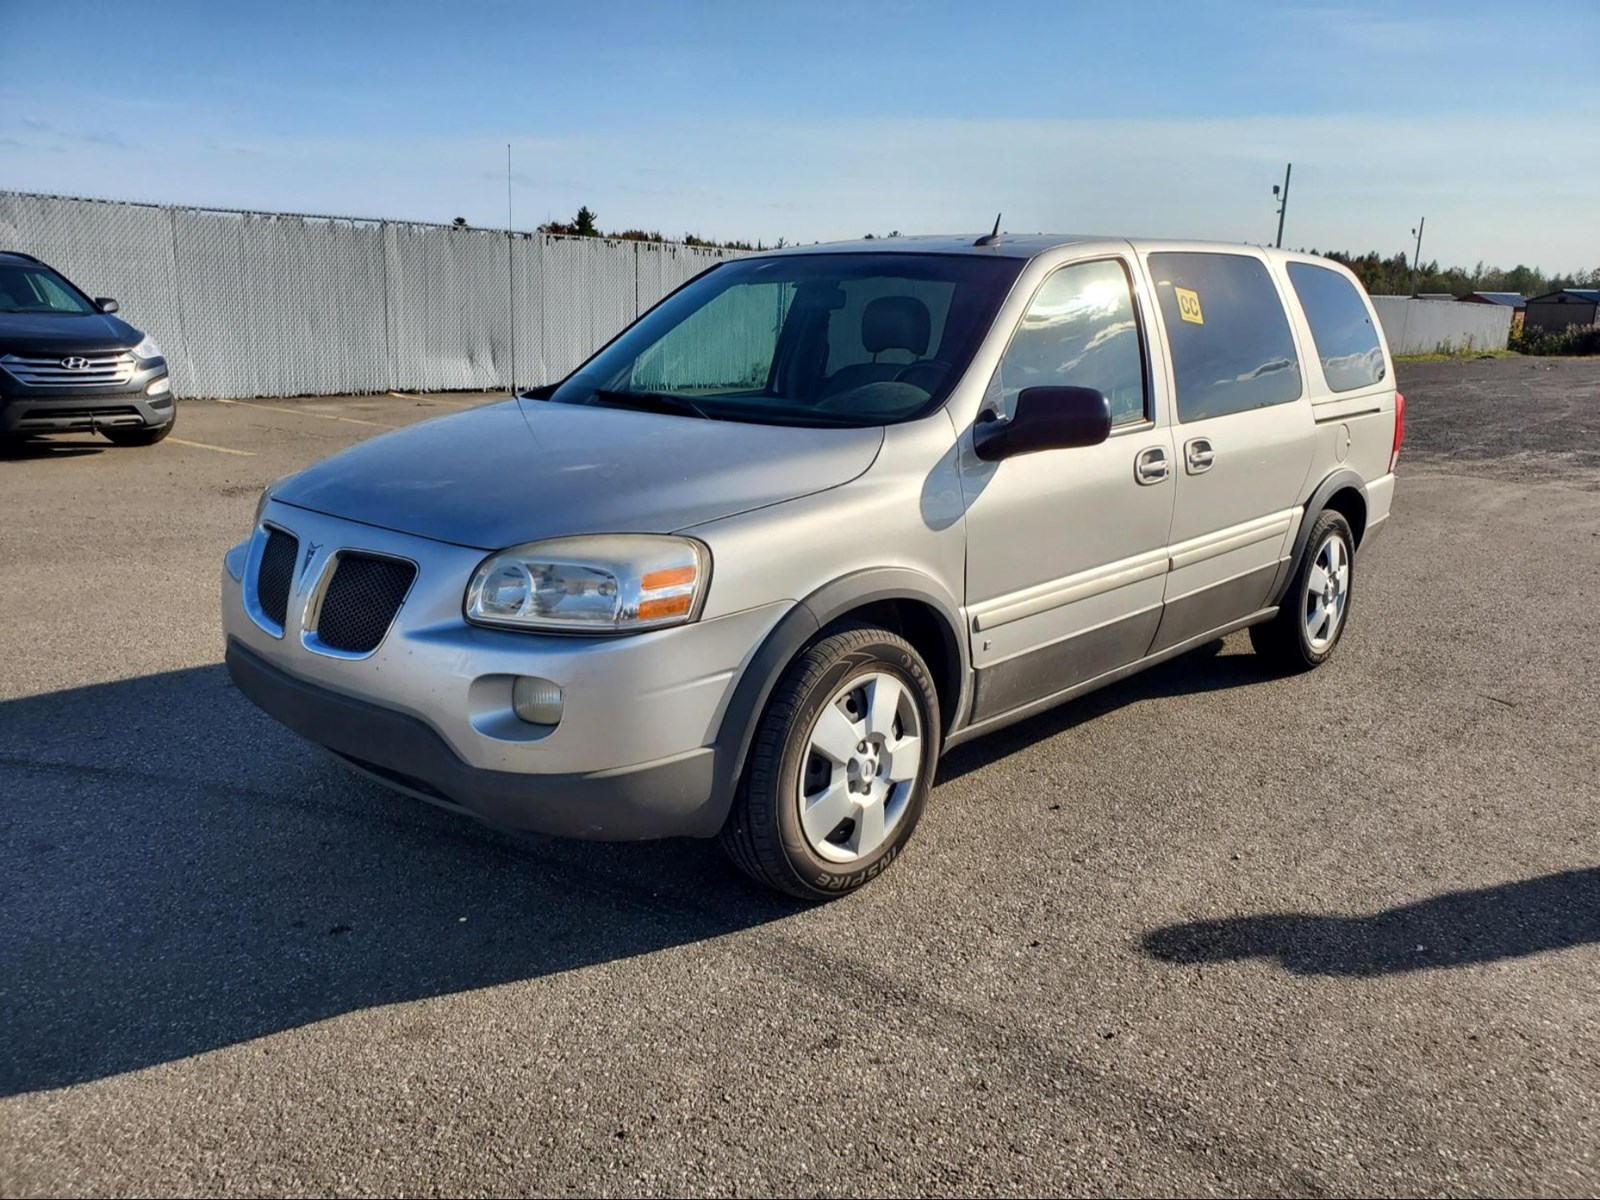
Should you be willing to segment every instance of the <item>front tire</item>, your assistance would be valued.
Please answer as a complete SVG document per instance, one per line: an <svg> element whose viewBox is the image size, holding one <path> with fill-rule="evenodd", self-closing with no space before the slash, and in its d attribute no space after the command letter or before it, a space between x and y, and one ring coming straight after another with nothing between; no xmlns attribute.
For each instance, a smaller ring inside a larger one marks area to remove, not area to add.
<svg viewBox="0 0 1600 1200"><path fill-rule="evenodd" d="M1319 514L1308 537L1301 563L1290 583L1275 619L1249 629L1254 651L1283 671L1297 672L1317 667L1331 656L1347 625L1353 588L1355 537L1345 516L1330 509Z"/></svg>
<svg viewBox="0 0 1600 1200"><path fill-rule="evenodd" d="M108 428L101 431L114 445L128 447L146 447L155 445L166 438L174 429L176 422L176 409L174 408L173 416L163 425L155 427L123 428Z"/></svg>
<svg viewBox="0 0 1600 1200"><path fill-rule="evenodd" d="M939 705L928 667L913 646L898 635L878 627L853 624L821 638L796 657L775 689L755 734L743 782L720 837L733 862L754 879L787 894L811 900L832 899L858 889L886 869L905 847L925 807L940 749Z"/></svg>

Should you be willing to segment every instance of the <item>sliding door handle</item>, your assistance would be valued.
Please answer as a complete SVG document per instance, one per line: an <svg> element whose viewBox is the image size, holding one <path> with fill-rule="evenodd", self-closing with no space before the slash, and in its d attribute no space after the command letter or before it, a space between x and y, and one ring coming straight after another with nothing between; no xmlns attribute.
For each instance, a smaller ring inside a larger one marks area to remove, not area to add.
<svg viewBox="0 0 1600 1200"><path fill-rule="evenodd" d="M1213 466L1215 458L1213 447L1208 438L1195 438L1188 441L1185 446L1185 454L1186 470L1191 474L1198 474L1207 471Z"/></svg>

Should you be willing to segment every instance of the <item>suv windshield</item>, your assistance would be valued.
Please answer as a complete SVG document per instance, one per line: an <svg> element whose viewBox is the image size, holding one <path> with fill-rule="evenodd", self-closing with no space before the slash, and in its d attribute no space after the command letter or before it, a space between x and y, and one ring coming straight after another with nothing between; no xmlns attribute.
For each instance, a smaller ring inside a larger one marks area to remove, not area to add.
<svg viewBox="0 0 1600 1200"><path fill-rule="evenodd" d="M864 426L902 421L936 409L957 382L1025 261L1019 258L897 253L839 253L738 260L716 268L669 297L556 388L548 398L557 403L629 407L713 419L797 425Z"/></svg>
<svg viewBox="0 0 1600 1200"><path fill-rule="evenodd" d="M96 313L95 307L55 273L41 266L7 263L0 263L0 313L26 313L80 315Z"/></svg>

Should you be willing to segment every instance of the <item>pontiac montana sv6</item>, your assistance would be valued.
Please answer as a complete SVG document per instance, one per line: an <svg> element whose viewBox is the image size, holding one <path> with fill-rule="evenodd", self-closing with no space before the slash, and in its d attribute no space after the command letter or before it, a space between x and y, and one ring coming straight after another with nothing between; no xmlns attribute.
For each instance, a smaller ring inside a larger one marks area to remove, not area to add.
<svg viewBox="0 0 1600 1200"><path fill-rule="evenodd" d="M1247 626L1256 651L1288 670L1316 667L1333 652L1349 622L1358 562L1389 516L1405 408L1371 303L1348 270L1310 255L1206 243L992 237L899 239L782 251L724 262L672 293L560 383L364 442L267 489L248 538L228 553L222 582L227 664L244 694L284 724L394 787L507 827L589 838L719 837L738 866L766 884L803 897L838 896L872 879L901 853L922 816L941 751Z"/></svg>

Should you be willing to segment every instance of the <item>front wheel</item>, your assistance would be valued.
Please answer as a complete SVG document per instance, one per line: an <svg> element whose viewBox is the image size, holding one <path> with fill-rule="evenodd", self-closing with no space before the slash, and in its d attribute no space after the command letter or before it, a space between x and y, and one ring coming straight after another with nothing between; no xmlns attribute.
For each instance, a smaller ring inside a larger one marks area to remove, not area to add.
<svg viewBox="0 0 1600 1200"><path fill-rule="evenodd" d="M1354 579L1354 535L1345 516L1331 509L1323 511L1313 524L1303 558L1286 592L1277 617L1250 629L1254 650L1283 670L1302 671L1317 667L1331 655L1347 624Z"/></svg>
<svg viewBox="0 0 1600 1200"><path fill-rule="evenodd" d="M146 447L154 445L166 438L174 429L176 421L176 411L172 418L163 425L155 427L117 427L100 430L114 445L129 447Z"/></svg>
<svg viewBox="0 0 1600 1200"><path fill-rule="evenodd" d="M832 899L859 888L889 866L908 842L926 803L940 747L939 707L927 665L910 643L886 629L851 625L816 641L795 659L774 691L755 736L743 782L720 839L735 864L758 881L805 899Z"/></svg>

